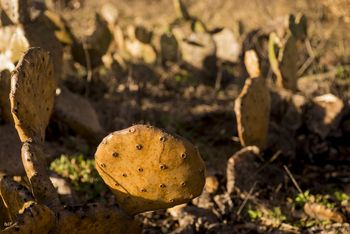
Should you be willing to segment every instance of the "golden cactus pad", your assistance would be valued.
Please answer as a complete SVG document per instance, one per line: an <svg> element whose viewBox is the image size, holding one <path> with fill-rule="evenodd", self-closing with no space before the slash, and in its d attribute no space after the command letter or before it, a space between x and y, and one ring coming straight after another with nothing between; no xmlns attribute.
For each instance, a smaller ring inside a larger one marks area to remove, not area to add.
<svg viewBox="0 0 350 234"><path fill-rule="evenodd" d="M10 98L11 104L11 109L14 119L16 128L19 134L21 141L24 142L30 139L38 139L39 141L43 141L45 137L45 130L48 124L53 107L56 85L53 73L53 65L49 54L40 48L30 48L24 55L19 62L12 77Z"/></svg>
<svg viewBox="0 0 350 234"><path fill-rule="evenodd" d="M237 128L240 141L243 146L251 146L255 145L262 149L265 145L267 140L267 134L269 121L270 109L270 94L268 89L263 78L259 77L255 78L250 78L246 80L245 84L241 93L235 101L235 111L237 122Z"/></svg>
<svg viewBox="0 0 350 234"><path fill-rule="evenodd" d="M129 214L134 214L146 211L166 208L190 201L193 198L201 194L205 180L205 166L196 148L186 140L177 136L173 136L161 130L154 127L143 125L136 125L120 131L114 132L107 136L98 147L95 157L97 170L106 183L113 191L120 206Z"/></svg>

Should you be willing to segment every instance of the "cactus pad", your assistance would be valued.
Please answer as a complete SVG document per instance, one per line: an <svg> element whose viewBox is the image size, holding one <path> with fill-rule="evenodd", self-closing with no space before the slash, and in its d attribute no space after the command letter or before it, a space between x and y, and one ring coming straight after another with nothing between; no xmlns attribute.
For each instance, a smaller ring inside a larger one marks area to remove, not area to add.
<svg viewBox="0 0 350 234"><path fill-rule="evenodd" d="M246 68L247 71L250 77L259 77L261 73L260 68L259 59L255 51L253 50L248 50L247 52L246 50L244 57L244 61Z"/></svg>
<svg viewBox="0 0 350 234"><path fill-rule="evenodd" d="M40 48L30 48L25 54L19 62L12 77L10 98L11 104L11 109L15 123L16 128L19 134L21 141L36 140L43 142L45 137L45 130L48 124L54 104L54 95L56 84L53 74L53 65L49 54Z"/></svg>
<svg viewBox="0 0 350 234"><path fill-rule="evenodd" d="M87 204L88 205L67 207L59 213L59 217L57 231L59 233L70 233L74 234L95 233L106 233L125 234L123 233L134 234L141 233L141 227L137 221L128 216L118 208L115 206L111 206L107 207L103 205L97 203Z"/></svg>
<svg viewBox="0 0 350 234"><path fill-rule="evenodd" d="M282 76L282 80L279 82L283 88L286 88L296 92L297 88L297 73L298 69L297 64L298 56L297 52L296 39L291 35L286 37L282 48L281 49L279 56L280 64L280 69Z"/></svg>
<svg viewBox="0 0 350 234"><path fill-rule="evenodd" d="M16 222L1 232L5 234L10 233L17 233L21 234L32 233L48 233L53 227L55 221L55 217L53 212L47 207L43 205L38 204L31 202L26 209L24 209L23 213L19 215Z"/></svg>
<svg viewBox="0 0 350 234"><path fill-rule="evenodd" d="M268 89L263 78L259 77L257 78L251 78L247 79L244 86L242 91L239 96L235 101L235 105L234 110L236 115L237 123L237 128L240 141L243 146L252 146L254 145L260 148L264 148L267 140L267 135L269 122L270 108L270 94Z"/></svg>
<svg viewBox="0 0 350 234"><path fill-rule="evenodd" d="M297 69L298 71L297 64L297 60L298 58L296 40L294 36L290 33L281 41L275 33L271 33L269 39L269 59L272 70L276 76L276 86L280 88L284 88L288 89L292 91L297 91Z"/></svg>
<svg viewBox="0 0 350 234"><path fill-rule="evenodd" d="M164 62L165 61L175 61L178 59L179 55L179 46L177 41L174 35L170 32L169 33L165 33L161 35L160 40L160 46L161 56Z"/></svg>
<svg viewBox="0 0 350 234"><path fill-rule="evenodd" d="M59 198L53 185L50 180L42 148L41 144L29 143L24 143L21 150L22 160L23 165L25 169L27 176L31 185L32 192L37 201L51 208L55 209L60 206Z"/></svg>
<svg viewBox="0 0 350 234"><path fill-rule="evenodd" d="M118 203L127 213L134 214L146 211L166 208L190 201L193 198L201 194L205 180L205 166L196 148L186 140L182 138L173 136L161 130L154 127L142 125L136 125L126 129L111 133L102 142L99 146L95 155L96 166L99 173L107 185L111 188L115 195Z"/></svg>
<svg viewBox="0 0 350 234"><path fill-rule="evenodd" d="M0 178L0 194L3 202L8 211L9 214L12 221L15 221L18 214L24 210L27 207L28 203L26 202L34 201L34 199L30 192L22 185L12 180L10 177L6 176L7 177Z"/></svg>
<svg viewBox="0 0 350 234"><path fill-rule="evenodd" d="M0 6L3 10L8 18L15 24L28 22L30 17L29 16L27 1L28 0L0 0Z"/></svg>
<svg viewBox="0 0 350 234"><path fill-rule="evenodd" d="M291 15L289 17L289 29L293 36L297 39L303 41L306 39L307 35L307 20L306 16L302 14L298 14L297 16Z"/></svg>

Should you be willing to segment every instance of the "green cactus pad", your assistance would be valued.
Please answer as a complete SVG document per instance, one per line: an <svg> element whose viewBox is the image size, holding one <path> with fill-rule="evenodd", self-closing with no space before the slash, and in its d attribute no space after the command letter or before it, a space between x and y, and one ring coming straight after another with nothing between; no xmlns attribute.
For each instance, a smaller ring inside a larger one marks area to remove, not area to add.
<svg viewBox="0 0 350 234"><path fill-rule="evenodd" d="M280 40L276 33L272 33L269 35L268 50L268 55L271 68L277 78L277 80L281 80L282 79L280 70L279 69L279 64L278 55L280 48Z"/></svg>
<svg viewBox="0 0 350 234"><path fill-rule="evenodd" d="M247 79L243 88L239 96L235 101L235 105L234 110L236 115L237 123L237 128L240 141L243 146L256 146L260 148L260 149L264 148L267 140L267 135L269 122L270 110L271 103L270 102L270 95L269 90L265 83L264 79L260 77L255 78L251 78Z"/></svg>
<svg viewBox="0 0 350 234"><path fill-rule="evenodd" d="M186 140L180 137L176 137L154 127L143 125L136 125L120 131L114 132L104 138L97 150L95 156L97 170L107 185L111 188L115 195L118 204L129 214L134 214L146 211L166 208L187 202L201 194L205 180L205 166L196 148Z"/></svg>
<svg viewBox="0 0 350 234"><path fill-rule="evenodd" d="M11 94L10 92L11 109L17 131L22 142L25 142L29 140L35 140L39 142L43 142L45 137L45 130L48 124L51 114L53 108L56 84L53 74L53 65L49 54L42 49L38 48L30 48L24 55L19 62L13 74L11 82Z"/></svg>
<svg viewBox="0 0 350 234"><path fill-rule="evenodd" d="M24 169L22 163L20 163L19 158L21 150L21 143L17 133L13 125L14 124L6 124L4 125L0 125L0 174L13 175L24 175Z"/></svg>
<svg viewBox="0 0 350 234"><path fill-rule="evenodd" d="M26 0L0 0L0 6L3 11L4 11L6 15L14 24L23 23L29 22L30 20L28 9L28 1Z"/></svg>
<svg viewBox="0 0 350 234"><path fill-rule="evenodd" d="M17 215L25 209L27 205L27 202L32 201L34 201L34 199L30 192L22 185L12 180L10 177L6 176L7 177L0 178L0 194L3 202L8 211L9 214L12 221L16 221Z"/></svg>
<svg viewBox="0 0 350 234"><path fill-rule="evenodd" d="M1 233L8 234L17 233L21 234L34 233L48 233L52 229L54 225L55 219L54 213L47 207L43 205L31 202L27 202L28 206L23 212L23 213L19 215L16 222L1 232Z"/></svg>

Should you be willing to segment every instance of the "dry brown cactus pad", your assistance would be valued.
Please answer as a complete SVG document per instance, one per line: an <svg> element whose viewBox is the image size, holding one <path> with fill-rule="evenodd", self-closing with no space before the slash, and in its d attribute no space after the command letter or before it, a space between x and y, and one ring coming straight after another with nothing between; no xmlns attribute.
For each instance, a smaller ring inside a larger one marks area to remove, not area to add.
<svg viewBox="0 0 350 234"><path fill-rule="evenodd" d="M16 222L9 227L2 231L1 233L8 234L17 233L21 234L32 233L48 233L52 228L54 224L55 220L54 212L44 205L39 204L35 203L31 203L18 217Z"/></svg>
<svg viewBox="0 0 350 234"><path fill-rule="evenodd" d="M154 127L143 125L136 125L126 129L112 133L106 137L98 147L95 157L97 170L107 185L111 188L115 195L118 204L129 214L134 214L146 211L166 208L190 201L193 198L201 194L205 181L205 166L196 148L186 140L182 138L173 136L161 130Z"/></svg>
<svg viewBox="0 0 350 234"><path fill-rule="evenodd" d="M19 62L12 77L10 98L11 104L11 109L15 123L16 128L22 142L35 139L42 142L45 137L45 130L48 124L53 107L54 101L54 95L56 84L53 73L53 65L49 54L42 49L38 48L32 48L27 51Z"/></svg>
<svg viewBox="0 0 350 234"><path fill-rule="evenodd" d="M264 79L260 77L255 78L251 78L247 79L244 86L242 91L239 96L235 101L235 105L234 110L236 115L237 123L237 128L240 141L243 146L250 146L255 145L262 149L265 145L267 140L267 135L269 122L270 108L270 95L269 90L265 83Z"/></svg>
<svg viewBox="0 0 350 234"><path fill-rule="evenodd" d="M131 234L141 233L141 227L138 222L127 215L125 213L115 206L109 207L96 203L86 205L82 206L77 206L67 207L59 213L59 223L56 228L57 233L61 233L64 234L68 233L72 234L101 233L109 233L122 234L126 233Z"/></svg>

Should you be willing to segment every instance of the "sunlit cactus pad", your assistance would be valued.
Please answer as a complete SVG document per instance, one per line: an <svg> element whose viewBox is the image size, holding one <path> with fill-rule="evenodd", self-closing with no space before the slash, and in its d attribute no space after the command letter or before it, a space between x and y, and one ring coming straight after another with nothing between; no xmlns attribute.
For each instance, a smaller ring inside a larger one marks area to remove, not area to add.
<svg viewBox="0 0 350 234"><path fill-rule="evenodd" d="M11 82L11 92L10 94L11 108L16 127L22 142L35 138L42 142L45 135L45 130L49 122L51 114L53 108L56 84L53 73L53 65L49 54L42 49L38 48L30 48L24 55L19 62L13 74Z"/></svg>
<svg viewBox="0 0 350 234"><path fill-rule="evenodd" d="M205 166L196 148L186 140L180 137L171 135L161 130L154 127L143 125L136 125L126 129L112 133L105 138L99 146L95 156L97 169L104 181L113 191L116 197L118 204L128 213L133 214L145 211L171 207L188 201L201 194L204 185L205 177Z"/></svg>

